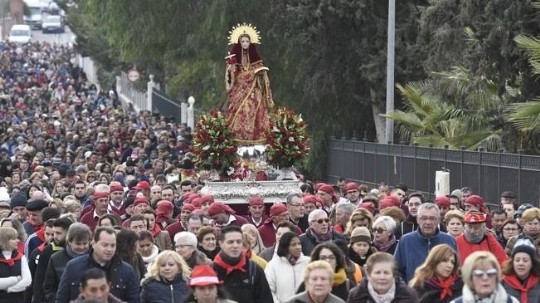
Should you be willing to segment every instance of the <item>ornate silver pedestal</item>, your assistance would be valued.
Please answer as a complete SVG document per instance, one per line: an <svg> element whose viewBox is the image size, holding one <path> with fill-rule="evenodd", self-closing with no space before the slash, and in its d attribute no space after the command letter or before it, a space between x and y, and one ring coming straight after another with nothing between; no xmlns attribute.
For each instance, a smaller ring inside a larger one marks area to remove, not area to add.
<svg viewBox="0 0 540 303"><path fill-rule="evenodd" d="M264 202L267 203L286 202L287 196L297 193L298 194L302 194L297 181L242 181L238 182L206 182L206 186L202 188L201 192L206 195L213 195L215 200L222 201L228 204L247 204L250 197L257 196L263 198Z"/></svg>

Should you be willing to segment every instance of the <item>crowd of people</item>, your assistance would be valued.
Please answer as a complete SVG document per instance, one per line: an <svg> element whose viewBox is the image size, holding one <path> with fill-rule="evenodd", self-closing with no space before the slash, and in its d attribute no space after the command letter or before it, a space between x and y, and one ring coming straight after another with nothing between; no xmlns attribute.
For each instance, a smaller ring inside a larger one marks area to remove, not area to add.
<svg viewBox="0 0 540 303"><path fill-rule="evenodd" d="M243 214L211 196L200 194L209 173L196 171L190 152L191 128L156 113L136 112L129 106L124 108L113 91L97 91L95 86L87 83L84 73L75 63L73 49L59 45L34 43L25 45L4 45L0 55L2 68L0 109L0 302L58 303L93 302L161 303L165 302L234 303L444 302L540 302L540 263L538 257L540 242L540 209L530 204L519 204L513 192L502 192L498 207L490 209L482 197L469 188L463 188L429 202L422 193L411 191L403 184L370 188L366 185L340 180L335 184L315 183L300 177L298 184L302 194L291 193L284 202L267 205L262 197L248 197L248 212Z"/></svg>

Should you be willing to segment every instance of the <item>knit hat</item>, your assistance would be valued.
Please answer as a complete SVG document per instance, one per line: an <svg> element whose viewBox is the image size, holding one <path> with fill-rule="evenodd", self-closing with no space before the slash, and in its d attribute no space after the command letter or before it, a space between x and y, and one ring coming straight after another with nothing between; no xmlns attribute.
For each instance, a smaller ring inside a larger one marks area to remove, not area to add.
<svg viewBox="0 0 540 303"><path fill-rule="evenodd" d="M48 204L45 200L37 199L38 200L33 200L27 203L26 206L27 210L30 211L39 211L48 206Z"/></svg>
<svg viewBox="0 0 540 303"><path fill-rule="evenodd" d="M346 192L353 190L359 190L359 187L357 183L353 182L350 182L346 184L345 189Z"/></svg>
<svg viewBox="0 0 540 303"><path fill-rule="evenodd" d="M356 227L351 233L350 244L353 244L357 242L366 242L370 244L371 244L372 240L370 231L365 227Z"/></svg>
<svg viewBox="0 0 540 303"><path fill-rule="evenodd" d="M270 217L273 217L281 215L283 213L288 211L287 207L283 204L281 203L277 203L273 205L272 206L270 209Z"/></svg>
<svg viewBox="0 0 540 303"><path fill-rule="evenodd" d="M249 198L249 206L264 206L264 202L262 198L257 196Z"/></svg>
<svg viewBox="0 0 540 303"><path fill-rule="evenodd" d="M450 199L446 196L439 196L435 198L435 204L441 208L445 208L450 207Z"/></svg>
<svg viewBox="0 0 540 303"><path fill-rule="evenodd" d="M208 265L201 265L195 267L192 272L191 278L187 283L188 286L196 287L197 286L220 285L224 282L219 280L216 273L212 267Z"/></svg>
<svg viewBox="0 0 540 303"><path fill-rule="evenodd" d="M523 253L527 253L530 257L532 259L536 258L536 250L534 245L530 239L528 238L522 238L517 240L512 250L511 254L512 258L518 253L523 252Z"/></svg>
<svg viewBox="0 0 540 303"><path fill-rule="evenodd" d="M21 192L16 192L11 198L10 207L13 209L15 207L21 206L26 207L28 201L26 195Z"/></svg>
<svg viewBox="0 0 540 303"><path fill-rule="evenodd" d="M225 212L231 214L235 214L235 211L228 206L222 202L217 202L212 203L208 210L208 214L211 218L212 217L222 212Z"/></svg>

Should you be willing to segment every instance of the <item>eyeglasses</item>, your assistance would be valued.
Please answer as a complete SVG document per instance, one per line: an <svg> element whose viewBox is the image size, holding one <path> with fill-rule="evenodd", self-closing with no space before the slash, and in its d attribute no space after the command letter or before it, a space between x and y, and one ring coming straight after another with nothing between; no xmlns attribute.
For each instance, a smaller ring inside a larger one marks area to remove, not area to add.
<svg viewBox="0 0 540 303"><path fill-rule="evenodd" d="M381 228L375 228L371 230L374 232L372 233L378 233L380 234L388 230Z"/></svg>
<svg viewBox="0 0 540 303"><path fill-rule="evenodd" d="M485 276L490 277L488 278L495 277L497 274L497 270L493 268L485 271L479 270L474 270L472 273L474 277L478 278L482 278Z"/></svg>
<svg viewBox="0 0 540 303"><path fill-rule="evenodd" d="M193 247L193 245L178 244L174 246L176 247L174 248L182 248L189 247Z"/></svg>
<svg viewBox="0 0 540 303"><path fill-rule="evenodd" d="M518 231L518 228L503 228L503 231Z"/></svg>
<svg viewBox="0 0 540 303"><path fill-rule="evenodd" d="M334 255L331 255L327 256L319 256L319 259L325 261L331 261L336 260L336 257Z"/></svg>
<svg viewBox="0 0 540 303"><path fill-rule="evenodd" d="M311 222L317 222L315 223L322 224L323 222L325 223L329 223L330 219L329 221L329 218L326 218L322 219L314 220Z"/></svg>

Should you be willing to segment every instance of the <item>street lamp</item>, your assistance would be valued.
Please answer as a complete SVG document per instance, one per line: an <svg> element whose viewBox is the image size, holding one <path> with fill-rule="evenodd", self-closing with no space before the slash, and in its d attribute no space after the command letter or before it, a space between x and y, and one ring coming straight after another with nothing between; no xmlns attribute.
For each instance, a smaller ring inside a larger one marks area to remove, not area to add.
<svg viewBox="0 0 540 303"><path fill-rule="evenodd" d="M387 52L387 82L386 105L386 114L392 113L394 110L394 75L395 53L395 0L389 0L388 19L388 29ZM394 121L388 117L386 117L386 142L390 144L394 143Z"/></svg>

